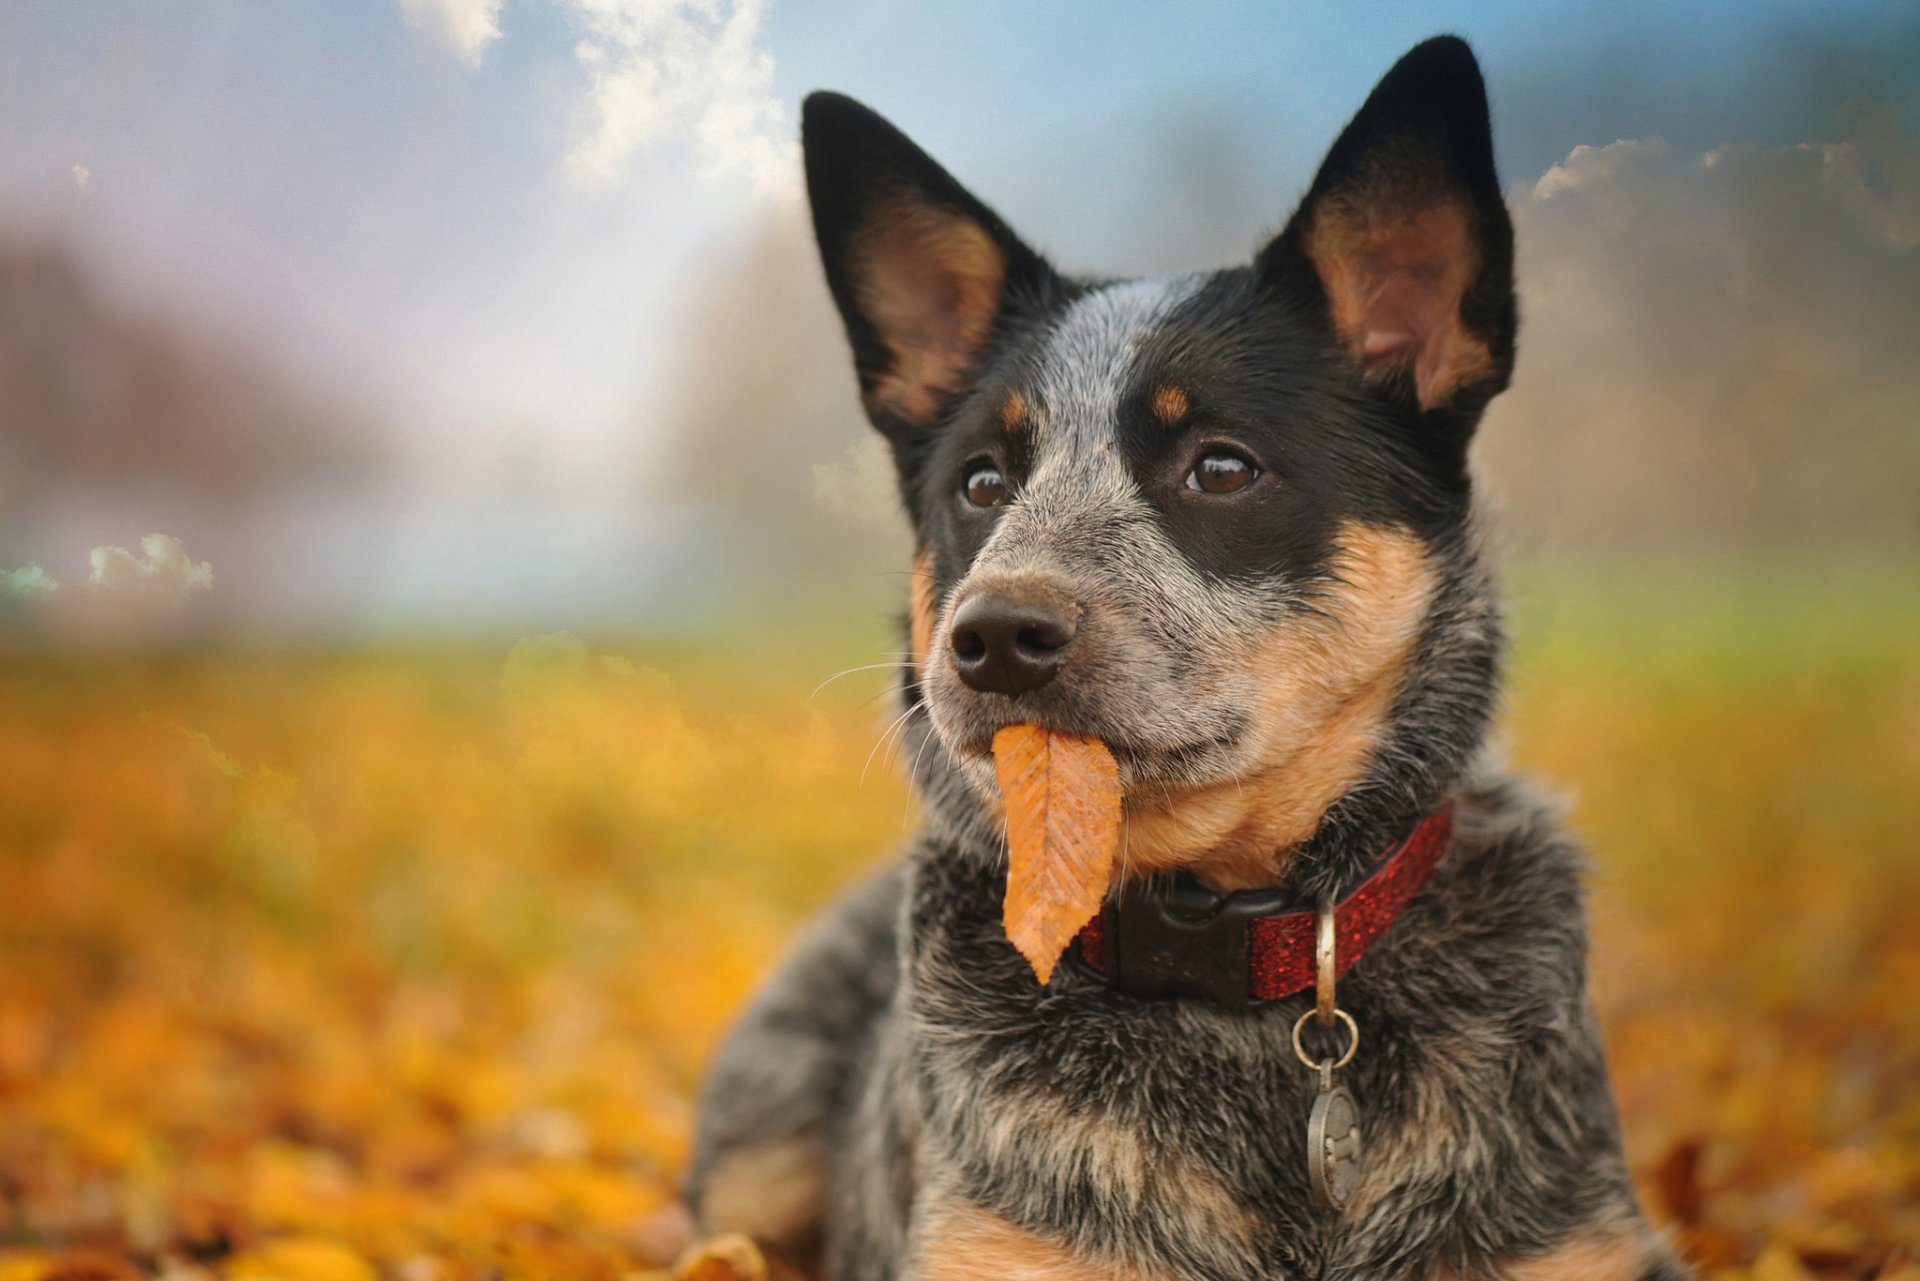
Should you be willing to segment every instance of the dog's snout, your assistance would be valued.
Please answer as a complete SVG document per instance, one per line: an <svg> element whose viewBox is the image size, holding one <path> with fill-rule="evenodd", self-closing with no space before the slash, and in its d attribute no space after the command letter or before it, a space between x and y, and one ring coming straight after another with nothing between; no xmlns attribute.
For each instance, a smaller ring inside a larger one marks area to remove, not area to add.
<svg viewBox="0 0 1920 1281"><path fill-rule="evenodd" d="M961 603L954 616L949 639L957 673L972 689L1014 696L1043 686L1054 678L1078 632L1077 613L1050 604L999 593L983 593Z"/></svg>

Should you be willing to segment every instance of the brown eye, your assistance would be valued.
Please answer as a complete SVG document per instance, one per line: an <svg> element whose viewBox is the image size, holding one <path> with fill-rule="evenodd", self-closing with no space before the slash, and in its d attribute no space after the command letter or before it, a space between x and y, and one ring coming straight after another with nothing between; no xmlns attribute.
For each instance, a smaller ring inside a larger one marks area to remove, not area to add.
<svg viewBox="0 0 1920 1281"><path fill-rule="evenodd" d="M1005 500L1005 484L1003 476L997 468L985 464L976 466L969 471L964 488L965 495L970 503L978 507L991 507Z"/></svg>
<svg viewBox="0 0 1920 1281"><path fill-rule="evenodd" d="M1204 455L1186 477L1186 486L1192 490L1213 494L1227 494L1241 490L1258 475L1258 470L1253 464L1238 455L1221 450Z"/></svg>

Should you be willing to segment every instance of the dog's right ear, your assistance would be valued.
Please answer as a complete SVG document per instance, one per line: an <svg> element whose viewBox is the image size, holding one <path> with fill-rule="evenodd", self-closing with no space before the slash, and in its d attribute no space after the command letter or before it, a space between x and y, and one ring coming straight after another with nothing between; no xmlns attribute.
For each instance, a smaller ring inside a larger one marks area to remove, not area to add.
<svg viewBox="0 0 1920 1281"><path fill-rule="evenodd" d="M816 91L803 104L802 142L813 222L828 282L849 336L864 403L875 425L895 439L935 422L946 399L963 387L982 350L1009 311L1047 295L1056 279L1047 264L1014 236L1000 219L890 123L849 97Z"/></svg>

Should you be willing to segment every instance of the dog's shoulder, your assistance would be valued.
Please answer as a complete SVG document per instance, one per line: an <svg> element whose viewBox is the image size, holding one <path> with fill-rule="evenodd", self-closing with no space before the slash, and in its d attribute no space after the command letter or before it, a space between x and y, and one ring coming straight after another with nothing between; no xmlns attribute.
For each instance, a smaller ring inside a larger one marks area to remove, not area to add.
<svg viewBox="0 0 1920 1281"><path fill-rule="evenodd" d="M1392 986L1402 987L1413 1002L1461 1000L1500 991L1508 998L1498 1003L1510 1017L1560 1021L1569 1005L1583 1000L1589 938L1586 911L1587 853L1566 822L1564 800L1500 764L1482 763L1454 794L1453 842L1426 889L1388 937L1377 971Z"/></svg>

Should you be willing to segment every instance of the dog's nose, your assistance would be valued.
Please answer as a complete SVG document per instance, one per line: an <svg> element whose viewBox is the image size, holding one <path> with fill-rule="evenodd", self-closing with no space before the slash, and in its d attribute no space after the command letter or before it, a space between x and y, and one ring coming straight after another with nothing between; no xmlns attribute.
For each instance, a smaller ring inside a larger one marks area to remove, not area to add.
<svg viewBox="0 0 1920 1281"><path fill-rule="evenodd" d="M959 676L972 689L1014 696L1038 688L1053 680L1078 631L1077 620L1049 605L996 593L984 593L963 602L955 613L949 639Z"/></svg>

